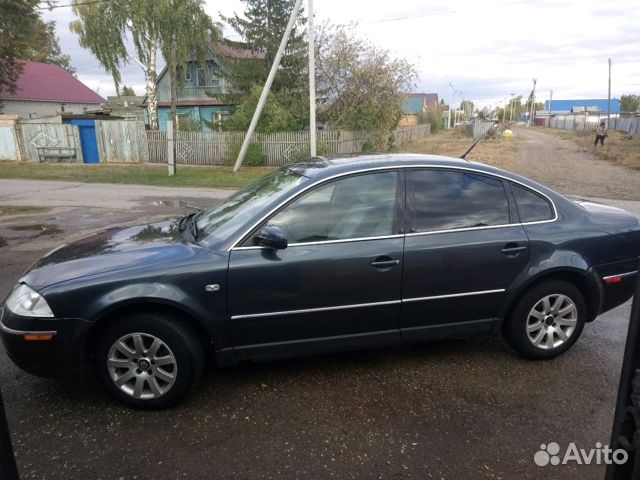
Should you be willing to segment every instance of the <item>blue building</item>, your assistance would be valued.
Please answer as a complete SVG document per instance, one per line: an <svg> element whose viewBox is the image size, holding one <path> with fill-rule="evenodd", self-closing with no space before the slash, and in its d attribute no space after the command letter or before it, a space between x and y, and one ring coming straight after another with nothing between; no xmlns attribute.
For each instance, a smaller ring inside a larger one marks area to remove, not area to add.
<svg viewBox="0 0 640 480"><path fill-rule="evenodd" d="M586 99L564 100L556 100L554 99L545 101L544 112L550 112L551 114L582 113L608 113L608 99ZM611 99L611 113L620 114L620 99Z"/></svg>
<svg viewBox="0 0 640 480"><path fill-rule="evenodd" d="M225 62L247 59L255 59L264 58L263 54L225 42L220 42L213 48L208 48L206 53L204 63L193 60L188 61L184 73L185 77L182 85L177 88L177 111L178 123L183 122L198 126L204 131L214 130L224 121L225 117L232 114L236 105L224 102L225 94L231 93L233 88L223 74L225 69ZM170 114L171 94L170 76L166 67L159 73L157 88L159 130L165 131Z"/></svg>

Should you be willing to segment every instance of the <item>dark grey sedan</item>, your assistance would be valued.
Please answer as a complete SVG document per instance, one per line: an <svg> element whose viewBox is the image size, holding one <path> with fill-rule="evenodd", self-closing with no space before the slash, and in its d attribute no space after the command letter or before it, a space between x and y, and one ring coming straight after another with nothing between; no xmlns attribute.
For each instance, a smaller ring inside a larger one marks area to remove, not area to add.
<svg viewBox="0 0 640 480"><path fill-rule="evenodd" d="M4 304L0 326L5 349L16 365L33 374L60 377L95 371L110 394L129 405L152 408L170 405L184 397L200 378L208 358L221 365L421 341L463 333L501 333L522 356L543 360L563 353L576 342L586 323L631 297L640 251L640 226L636 218L622 210L584 201L570 200L530 180L486 165L450 158L421 155L379 155L303 162L276 170L211 210L164 222L102 231L50 252L27 271Z"/></svg>

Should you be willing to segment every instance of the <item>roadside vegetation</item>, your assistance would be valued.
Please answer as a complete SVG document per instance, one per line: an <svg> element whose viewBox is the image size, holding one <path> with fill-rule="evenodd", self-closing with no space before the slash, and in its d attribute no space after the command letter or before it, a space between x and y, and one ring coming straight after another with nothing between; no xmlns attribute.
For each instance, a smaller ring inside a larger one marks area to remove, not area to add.
<svg viewBox="0 0 640 480"><path fill-rule="evenodd" d="M238 172L234 173L231 167L219 166L186 166L178 165L178 174L169 178L166 165L112 165L100 164L96 165L50 164L42 164L7 162L0 162L0 178L14 178L68 181L92 183L138 184L183 187L236 188L243 187L272 170L268 167L244 167ZM5 206L1 208L13 208Z"/></svg>
<svg viewBox="0 0 640 480"><path fill-rule="evenodd" d="M586 152L592 153L597 158L610 161L622 166L636 169L640 169L640 135L635 136L629 135L623 132L613 131L609 131L606 139L604 147L594 147L594 132L576 132L563 130L549 129L545 129L545 133L549 133L557 136L561 138L573 141Z"/></svg>

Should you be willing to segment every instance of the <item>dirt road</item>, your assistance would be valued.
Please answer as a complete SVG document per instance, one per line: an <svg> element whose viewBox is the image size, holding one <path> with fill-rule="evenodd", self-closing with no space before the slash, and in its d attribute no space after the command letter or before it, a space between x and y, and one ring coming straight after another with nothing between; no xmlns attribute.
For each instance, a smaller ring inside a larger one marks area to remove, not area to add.
<svg viewBox="0 0 640 480"><path fill-rule="evenodd" d="M540 182L559 191L563 194L611 199L640 200L640 170L626 168L608 161L596 159L589 148L584 148L569 140L565 140L537 128L516 128L514 132L517 148L506 168Z"/></svg>

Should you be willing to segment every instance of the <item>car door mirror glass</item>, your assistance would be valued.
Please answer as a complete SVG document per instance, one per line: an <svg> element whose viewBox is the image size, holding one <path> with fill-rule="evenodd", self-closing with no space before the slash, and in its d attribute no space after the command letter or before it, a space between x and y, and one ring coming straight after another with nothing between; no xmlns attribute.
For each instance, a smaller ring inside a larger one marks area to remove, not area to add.
<svg viewBox="0 0 640 480"><path fill-rule="evenodd" d="M288 245L288 241L282 227L275 225L266 225L255 235L254 240L256 245L262 246L275 249L285 249Z"/></svg>

